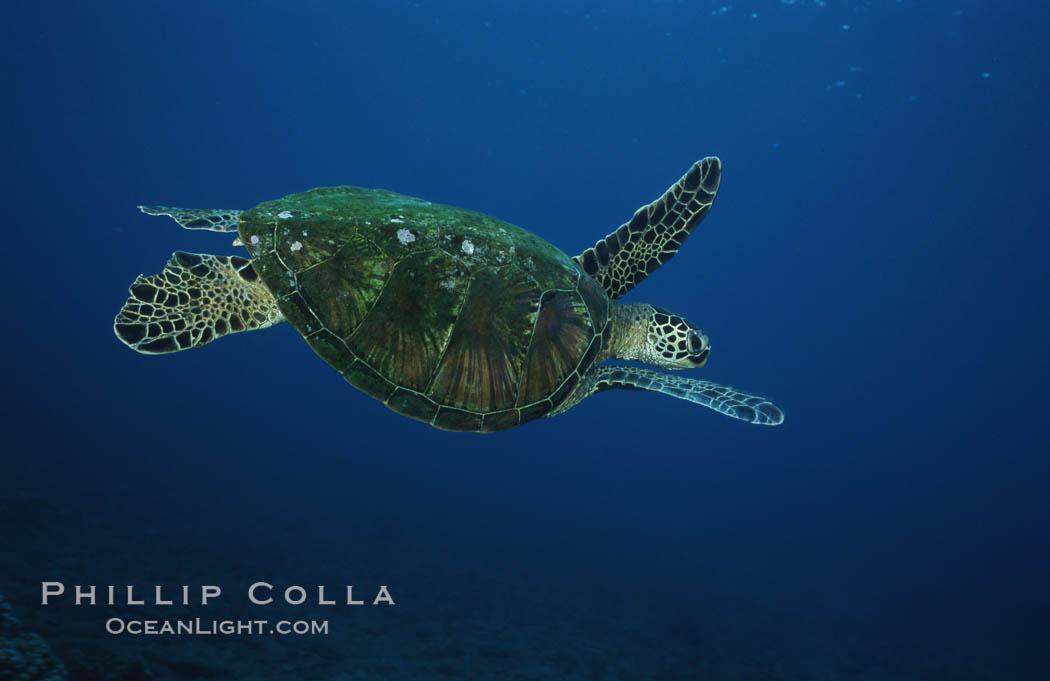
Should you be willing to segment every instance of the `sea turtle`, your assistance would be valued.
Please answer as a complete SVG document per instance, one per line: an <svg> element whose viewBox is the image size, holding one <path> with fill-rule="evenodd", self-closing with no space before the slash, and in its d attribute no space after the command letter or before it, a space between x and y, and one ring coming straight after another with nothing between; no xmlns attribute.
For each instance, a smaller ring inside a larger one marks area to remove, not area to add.
<svg viewBox="0 0 1050 681"><path fill-rule="evenodd" d="M563 412L594 393L613 387L663 392L751 423L775 426L783 421L783 411L767 399L723 385L630 366L598 366L607 359L636 360L666 370L704 366L711 350L706 334L682 317L650 304L615 301L670 259L710 209L721 180L721 160L710 157L698 161L655 202L640 208L629 221L574 258L527 231L481 214L393 193L346 186L315 189L258 205L250 210L187 210L164 207L139 207L145 214L169 216L184 228L240 233L234 244L246 246L251 258L175 252L159 275L137 277L113 327L118 338L134 350L151 355L199 347L225 335L290 322L316 352L354 386L399 413L445 430L493 432Z"/></svg>

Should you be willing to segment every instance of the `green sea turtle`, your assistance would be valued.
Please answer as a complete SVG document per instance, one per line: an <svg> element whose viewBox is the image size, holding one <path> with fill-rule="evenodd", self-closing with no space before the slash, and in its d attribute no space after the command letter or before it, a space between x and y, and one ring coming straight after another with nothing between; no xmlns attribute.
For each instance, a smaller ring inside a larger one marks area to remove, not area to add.
<svg viewBox="0 0 1050 681"><path fill-rule="evenodd" d="M384 191L347 187L319 188L261 204L247 211L139 207L145 214L169 216L184 228L239 233L235 244L245 245L251 258L175 252L159 275L137 277L113 326L117 337L132 349L151 355L202 346L221 336L290 322L317 354L353 385L397 412L445 430L494 432L565 411L593 393L612 388L651 390L681 398L753 424L776 425L784 421L781 409L765 398L719 384L630 366L598 366L607 359L634 360L665 369L697 368L706 364L710 349L707 336L684 318L649 304L616 301L673 256L711 207L721 180L721 161L713 156L697 162L657 200L637 210L632 219L573 259L530 232L481 214Z"/></svg>

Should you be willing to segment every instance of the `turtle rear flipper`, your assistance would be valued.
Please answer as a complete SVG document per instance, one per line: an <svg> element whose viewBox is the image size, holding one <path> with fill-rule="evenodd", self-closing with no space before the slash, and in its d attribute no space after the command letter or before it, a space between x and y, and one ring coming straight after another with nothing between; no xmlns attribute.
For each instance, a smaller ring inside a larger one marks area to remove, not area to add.
<svg viewBox="0 0 1050 681"><path fill-rule="evenodd" d="M581 380L574 399L570 398L563 410L592 394L612 388L619 388L654 391L669 395L713 409L725 415L759 425L780 425L784 419L784 413L781 408L766 398L716 383L644 369L619 366L593 367Z"/></svg>
<svg viewBox="0 0 1050 681"><path fill-rule="evenodd" d="M147 354L162 354L201 346L216 338L232 333L269 327L284 320L273 296L259 279L249 260L235 256L218 256L177 251L172 256L162 272L157 275L137 277L129 289L130 296L116 317L113 328L119 339L134 350Z"/></svg>
<svg viewBox="0 0 1050 681"><path fill-rule="evenodd" d="M196 229L220 232L237 232L239 224L239 216L244 211L236 210L191 209L157 206L138 206L141 212L153 216L166 216L170 217L185 229Z"/></svg>
<svg viewBox="0 0 1050 681"><path fill-rule="evenodd" d="M699 160L657 200L638 209L632 219L576 257L577 263L598 282L610 297L615 299L625 294L672 257L710 209L720 184L722 162L714 156Z"/></svg>

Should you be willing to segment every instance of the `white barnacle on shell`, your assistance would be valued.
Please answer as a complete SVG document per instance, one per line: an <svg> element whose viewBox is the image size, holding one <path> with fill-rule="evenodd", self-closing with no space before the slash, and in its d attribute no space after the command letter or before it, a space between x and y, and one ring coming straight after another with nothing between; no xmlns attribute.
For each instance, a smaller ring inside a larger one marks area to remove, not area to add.
<svg viewBox="0 0 1050 681"><path fill-rule="evenodd" d="M390 217L390 222L393 223L399 224L404 222L404 217L401 215L396 215L398 216L394 216Z"/></svg>
<svg viewBox="0 0 1050 681"><path fill-rule="evenodd" d="M250 242L253 246L258 245L258 244L260 240L258 236L253 234L250 238Z"/></svg>
<svg viewBox="0 0 1050 681"><path fill-rule="evenodd" d="M397 238L401 243L406 245L415 241L416 237L410 230L405 228L402 228L397 231Z"/></svg>
<svg viewBox="0 0 1050 681"><path fill-rule="evenodd" d="M463 240L461 248L464 253L468 255L472 255L474 253L475 247L473 243L468 239Z"/></svg>
<svg viewBox="0 0 1050 681"><path fill-rule="evenodd" d="M281 219L287 219L292 217L292 213L286 210L279 213L278 213L277 217Z"/></svg>
<svg viewBox="0 0 1050 681"><path fill-rule="evenodd" d="M293 253L301 250L303 246L302 243L297 240L291 244L290 249Z"/></svg>

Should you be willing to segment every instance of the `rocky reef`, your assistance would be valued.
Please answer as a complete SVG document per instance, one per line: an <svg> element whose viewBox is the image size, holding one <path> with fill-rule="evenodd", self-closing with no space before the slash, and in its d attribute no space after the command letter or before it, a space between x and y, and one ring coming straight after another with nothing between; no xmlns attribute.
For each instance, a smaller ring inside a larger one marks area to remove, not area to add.
<svg viewBox="0 0 1050 681"><path fill-rule="evenodd" d="M0 595L0 679L15 681L65 681L68 677L65 667L52 653L47 643L37 634L24 631L20 621L14 617L11 607L4 597Z"/></svg>

